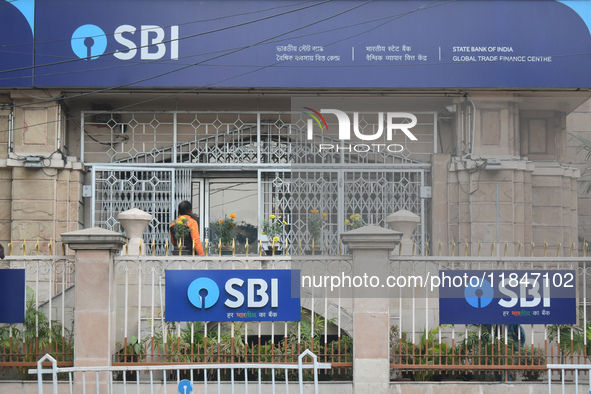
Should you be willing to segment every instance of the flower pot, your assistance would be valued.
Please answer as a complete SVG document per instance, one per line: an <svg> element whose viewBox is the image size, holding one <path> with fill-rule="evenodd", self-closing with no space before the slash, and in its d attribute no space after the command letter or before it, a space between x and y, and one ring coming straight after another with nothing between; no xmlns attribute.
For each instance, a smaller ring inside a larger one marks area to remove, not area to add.
<svg viewBox="0 0 591 394"><path fill-rule="evenodd" d="M272 256L273 254L273 249L269 248L268 248L265 252L267 256ZM282 255L282 250L279 250L278 247L275 247L274 255Z"/></svg>
<svg viewBox="0 0 591 394"><path fill-rule="evenodd" d="M221 249L221 255L224 256L231 256L233 255L232 248L231 246L222 246Z"/></svg>
<svg viewBox="0 0 591 394"><path fill-rule="evenodd" d="M315 245L314 248L305 251L305 255L322 255L323 253L320 246L319 245Z"/></svg>

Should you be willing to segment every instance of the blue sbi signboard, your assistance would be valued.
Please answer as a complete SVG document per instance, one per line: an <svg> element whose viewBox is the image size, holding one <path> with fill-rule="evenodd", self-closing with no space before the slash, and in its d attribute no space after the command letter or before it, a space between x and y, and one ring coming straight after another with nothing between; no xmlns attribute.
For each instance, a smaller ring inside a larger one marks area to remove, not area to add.
<svg viewBox="0 0 591 394"><path fill-rule="evenodd" d="M591 87L591 15L587 0L438 1L424 0L325 1L273 0L124 0L0 0L0 45L4 48L0 61L0 86L58 87L79 86L143 87L342 88L587 88Z"/></svg>
<svg viewBox="0 0 591 394"><path fill-rule="evenodd" d="M440 324L576 324L576 272L572 270L493 270L489 271L479 270L441 271L439 277L440 281L439 294Z"/></svg>
<svg viewBox="0 0 591 394"><path fill-rule="evenodd" d="M165 321L299 321L301 317L300 300L299 270L167 270L165 274L166 288L166 300Z"/></svg>

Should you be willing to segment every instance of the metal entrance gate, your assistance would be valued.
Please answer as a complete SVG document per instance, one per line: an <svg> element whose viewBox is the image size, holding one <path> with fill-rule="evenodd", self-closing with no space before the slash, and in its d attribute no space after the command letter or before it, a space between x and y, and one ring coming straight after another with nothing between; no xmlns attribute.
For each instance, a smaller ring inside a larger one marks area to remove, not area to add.
<svg viewBox="0 0 591 394"><path fill-rule="evenodd" d="M312 241L308 227L310 210L316 210L326 214L325 222L321 238L321 248L323 252L327 244L329 254L338 254L340 234L352 228L345 223L354 215L359 215L364 224L387 227L385 220L388 215L403 209L410 211L420 216L421 220L413 237L420 251L424 250L427 240L427 208L425 199L421 197L421 191L426 182L426 169L355 170L349 169L325 170L260 171L259 212L261 220L272 214L282 213L289 225L288 240L290 245L310 245Z"/></svg>
<svg viewBox="0 0 591 394"><path fill-rule="evenodd" d="M92 205L91 226L97 226L119 232L124 232L116 218L119 213L135 207L153 215L152 219L143 238L147 253L152 253L152 248L155 248L154 253L160 255L164 254L165 243L169 236L169 225L175 219L176 205L183 200L190 200L191 194L191 170L186 168L171 168L167 169L159 168L131 167L120 168L105 166L94 166L92 170Z"/></svg>

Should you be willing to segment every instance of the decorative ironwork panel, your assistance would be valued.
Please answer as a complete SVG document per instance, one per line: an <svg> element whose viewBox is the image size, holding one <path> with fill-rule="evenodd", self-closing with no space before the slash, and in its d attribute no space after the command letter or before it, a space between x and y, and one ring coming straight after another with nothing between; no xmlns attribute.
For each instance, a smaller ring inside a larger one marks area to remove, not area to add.
<svg viewBox="0 0 591 394"><path fill-rule="evenodd" d="M160 169L95 167L93 172L94 185L92 225L102 227L113 231L124 232L117 218L118 213L134 208L138 208L153 215L153 217L142 237L146 246L146 253L152 253L152 242L155 242L155 254L164 254L165 245L168 238L168 227L175 218L176 206L182 200L190 200L191 196L190 169Z"/></svg>
<svg viewBox="0 0 591 394"><path fill-rule="evenodd" d="M424 174L422 170L408 171L401 170L395 171L351 171L345 173L343 196L344 196L344 218L352 222L351 215L360 215L363 223L384 227L388 227L385 220L388 215L400 210L407 210L420 216L422 220L413 234L413 239L419 247L417 253L423 249L425 240L424 231L426 213L424 208L423 201L420 197L420 189L424 184Z"/></svg>
<svg viewBox="0 0 591 394"><path fill-rule="evenodd" d="M173 161L172 152L172 145L176 121L176 113L148 112L124 112L94 113L82 112L82 158L84 162L105 163L127 162L136 163L169 163Z"/></svg>
<svg viewBox="0 0 591 394"><path fill-rule="evenodd" d="M292 162L306 164L394 164L430 162L430 154L434 153L434 142L436 134L436 112L412 112L417 118L417 124L412 128L412 132L418 137L418 141L412 141L403 133L399 130L393 130L391 138L385 130L383 114L373 112L347 113L354 129L363 135L372 136L372 140L361 140L352 131L350 140L339 140L339 125L334 117L327 116L327 122L328 129L320 129L315 122L309 123L312 118L305 112L291 113L292 127L291 140ZM312 131L312 139L308 141L308 130L310 126ZM410 120L400 120L403 124ZM329 122L334 119L334 123Z"/></svg>
<svg viewBox="0 0 591 394"><path fill-rule="evenodd" d="M408 210L420 216L421 220L413 236L419 254L423 249L425 240L425 207L420 195L420 188L424 183L424 174L423 170L407 171L394 170L386 171L312 171L262 172L261 180L262 206L260 210L262 221L273 214L287 223L281 242L288 241L290 254L306 253L312 250L313 226L320 226L320 238L314 241L315 246L321 246L319 252L338 253L340 234L351 229L352 215L358 215L362 223L387 227L385 220L387 216L401 209Z"/></svg>
<svg viewBox="0 0 591 394"><path fill-rule="evenodd" d="M383 113L368 112L347 113L358 133L377 137L367 141L361 140L353 132L351 140L343 141L338 139L338 123L328 123L328 130L313 129L312 139L308 141L309 116L303 112L201 112L173 111L169 112L82 112L82 159L88 163L198 163L203 165L236 164L252 164L269 165L301 163L310 164L391 164L428 162L433 151L436 134L436 112L412 112L417 118L417 123L412 129L413 133L421 138L414 142L399 130L385 131Z"/></svg>

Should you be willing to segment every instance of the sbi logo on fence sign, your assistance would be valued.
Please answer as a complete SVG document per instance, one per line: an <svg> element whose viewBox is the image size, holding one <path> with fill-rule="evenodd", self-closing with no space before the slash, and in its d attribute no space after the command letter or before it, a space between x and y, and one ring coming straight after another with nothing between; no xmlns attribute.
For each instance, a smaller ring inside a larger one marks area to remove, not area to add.
<svg viewBox="0 0 591 394"><path fill-rule="evenodd" d="M72 35L71 42L71 47L76 56L82 59L94 60L104 54L109 40L114 40L117 44L111 55L120 60L130 60L134 59L149 60L169 59L177 60L179 56L179 25L174 25L166 28L155 25L147 25L135 26L126 24L118 26L114 31L107 34L99 25L87 24L77 28Z"/></svg>
<svg viewBox="0 0 591 394"><path fill-rule="evenodd" d="M170 321L295 321L300 321L299 270L166 270L166 303L165 320Z"/></svg>
<svg viewBox="0 0 591 394"><path fill-rule="evenodd" d="M438 278L440 314L440 324L576 324L576 280L575 271L567 270L453 270L440 272Z"/></svg>
<svg viewBox="0 0 591 394"><path fill-rule="evenodd" d="M250 278L245 281L239 278L230 278L225 282L224 289L228 296L224 301L224 305L230 308L239 308L244 305L245 297L247 300L247 307L251 308L263 308L271 302L271 308L278 308L278 278L270 278L271 285L270 289L265 279L257 278ZM220 291L218 286L214 280L206 277L201 277L196 279L189 285L187 293L188 298L192 305L198 308L210 308L218 302L220 295Z"/></svg>

